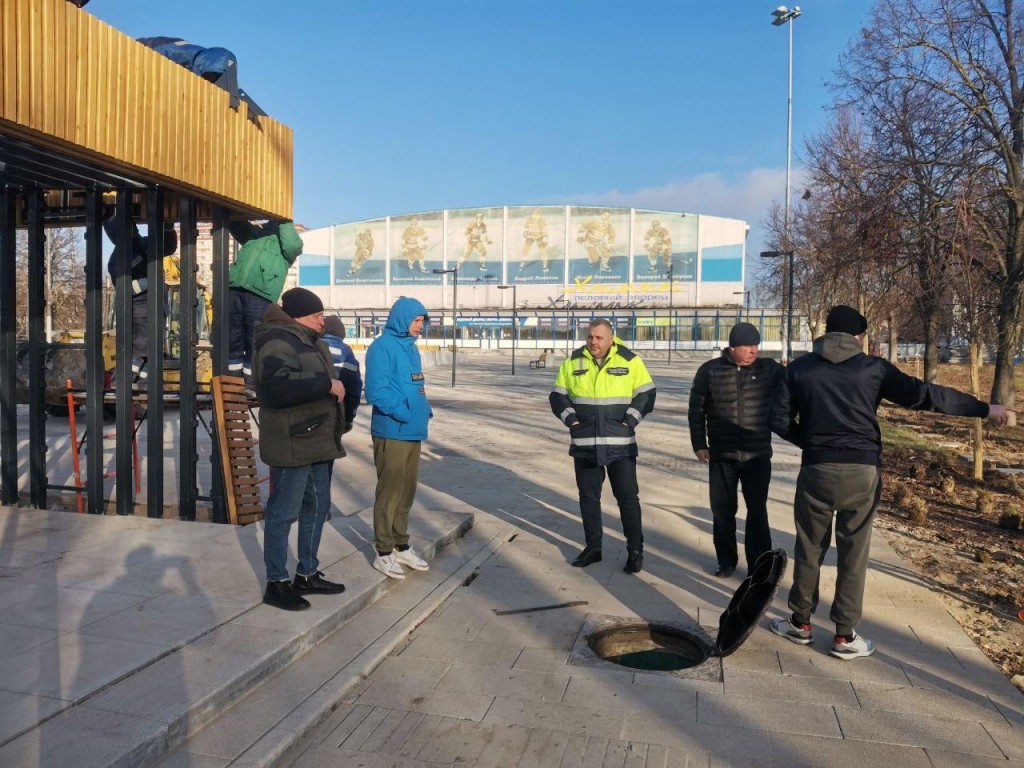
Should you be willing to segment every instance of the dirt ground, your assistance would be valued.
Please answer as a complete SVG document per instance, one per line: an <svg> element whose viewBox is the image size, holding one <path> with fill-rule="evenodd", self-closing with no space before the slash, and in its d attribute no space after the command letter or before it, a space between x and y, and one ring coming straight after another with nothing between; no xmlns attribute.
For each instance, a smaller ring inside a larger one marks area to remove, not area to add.
<svg viewBox="0 0 1024 768"><path fill-rule="evenodd" d="M985 468L983 481L973 479L971 420L883 406L879 412L885 445L883 498L877 524L904 558L945 603L950 612L985 653L1020 689L1024 690L1024 456L1024 426L985 431ZM967 365L941 365L938 383L970 391ZM988 400L993 370L991 365L982 370L982 400ZM1024 373L1018 372L1016 383L1019 402L1024 394ZM913 365L901 365L909 374L920 375ZM1020 470L1019 476L1000 469Z"/></svg>

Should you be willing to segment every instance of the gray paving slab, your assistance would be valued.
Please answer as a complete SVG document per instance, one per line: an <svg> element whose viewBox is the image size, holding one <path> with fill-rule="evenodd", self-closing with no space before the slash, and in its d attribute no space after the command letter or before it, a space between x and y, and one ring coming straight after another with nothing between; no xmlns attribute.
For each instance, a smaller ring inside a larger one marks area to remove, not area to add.
<svg viewBox="0 0 1024 768"><path fill-rule="evenodd" d="M436 685L436 689L541 701L561 701L569 682L569 676L519 670L496 670L492 667L478 665L455 663L450 666Z"/></svg>
<svg viewBox="0 0 1024 768"><path fill-rule="evenodd" d="M770 765L774 768L848 768L852 765L863 768L932 768L928 753L922 748L809 735L773 732L770 737L771 743ZM960 753L958 767L966 768L965 756ZM969 765L975 765L976 756L971 756Z"/></svg>
<svg viewBox="0 0 1024 768"><path fill-rule="evenodd" d="M928 715L970 721L977 721L1002 726L1007 724L1006 719L989 698L964 692L958 695L943 689L936 689L855 682L852 684L860 707L864 709Z"/></svg>
<svg viewBox="0 0 1024 768"><path fill-rule="evenodd" d="M779 702L788 702L792 701L823 705L859 706L860 702L853 685L850 681L841 679L799 676L726 670L723 689L726 695L767 699Z"/></svg>
<svg viewBox="0 0 1024 768"><path fill-rule="evenodd" d="M950 718L932 717L926 715L835 707L844 738L871 742L913 746L963 753L967 755L1002 756L1002 752L991 735L981 723Z"/></svg>
<svg viewBox="0 0 1024 768"><path fill-rule="evenodd" d="M697 697L697 722L706 724L742 728L751 728L773 732L796 733L834 737L842 736L833 706L804 703L790 700L783 706L778 706L776 699L698 692Z"/></svg>

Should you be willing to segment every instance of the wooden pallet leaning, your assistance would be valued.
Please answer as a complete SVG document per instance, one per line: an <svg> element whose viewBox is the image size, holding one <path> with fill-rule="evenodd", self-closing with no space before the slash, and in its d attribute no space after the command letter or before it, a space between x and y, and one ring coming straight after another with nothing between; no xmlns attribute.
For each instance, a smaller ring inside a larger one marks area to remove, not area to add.
<svg viewBox="0 0 1024 768"><path fill-rule="evenodd" d="M259 521L265 516L260 494L255 439L252 434L250 417L243 379L239 377L225 376L216 376L212 379L214 409L228 511L231 524L243 525Z"/></svg>

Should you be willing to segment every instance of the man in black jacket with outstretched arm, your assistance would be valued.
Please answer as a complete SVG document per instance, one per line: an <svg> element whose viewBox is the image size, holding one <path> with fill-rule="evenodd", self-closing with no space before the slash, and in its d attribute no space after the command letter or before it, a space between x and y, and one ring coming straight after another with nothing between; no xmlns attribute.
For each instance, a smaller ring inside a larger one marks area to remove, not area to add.
<svg viewBox="0 0 1024 768"><path fill-rule="evenodd" d="M791 419L790 439L802 448L802 466L798 479L794 504L796 535L793 584L789 596L790 617L770 621L771 631L804 646L812 642L810 619L818 603L820 567L828 548L834 521L838 557L835 595L830 616L837 627L830 654L845 660L872 655L875 645L855 632L861 618L873 516L881 495L881 436L875 412L882 399L910 409L992 420L997 427L1005 424L1012 409L985 403L955 389L930 384L907 375L883 358L865 355L860 347L868 321L852 307L837 305L827 315L825 335L814 342L813 352L788 365Z"/></svg>
<svg viewBox="0 0 1024 768"><path fill-rule="evenodd" d="M758 356L761 339L758 329L750 323L740 322L731 329L728 348L718 357L705 363L698 369L690 393L688 416L692 448L699 460L709 464L709 488L713 525L713 539L717 561L716 577L730 577L737 566L736 518L738 507L737 489L741 484L746 510L744 546L748 572L758 557L772 547L767 511L767 499L771 475L771 430L783 433L788 429L789 411L784 368L774 360Z"/></svg>

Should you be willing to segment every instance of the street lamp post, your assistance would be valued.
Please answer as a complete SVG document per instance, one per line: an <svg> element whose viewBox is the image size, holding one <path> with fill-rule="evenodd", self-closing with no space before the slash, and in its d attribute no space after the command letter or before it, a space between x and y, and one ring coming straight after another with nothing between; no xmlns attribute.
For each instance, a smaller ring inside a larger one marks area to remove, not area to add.
<svg viewBox="0 0 1024 768"><path fill-rule="evenodd" d="M500 290L506 290L511 288L512 292L513 312L513 319L512 374L514 377L515 373L516 347L519 330L517 315L516 284L510 285L500 285L496 287Z"/></svg>
<svg viewBox="0 0 1024 768"><path fill-rule="evenodd" d="M741 295L745 298L742 305L746 314L749 315L749 301L750 289L745 289L741 291L734 291L732 295Z"/></svg>
<svg viewBox="0 0 1024 768"><path fill-rule="evenodd" d="M764 251L759 254L763 258L771 258L786 257L788 265L788 281L786 293L786 305L784 335L783 362L788 363L792 358L792 343L791 334L793 314L794 280L794 250L787 251Z"/></svg>
<svg viewBox="0 0 1024 768"><path fill-rule="evenodd" d="M792 87L793 53L793 20L801 15L801 10L797 5L790 9L785 6L779 6L772 13L774 26L788 25L789 38L788 61L787 136L786 186L784 216L783 246L791 250L790 231L791 158L792 134ZM792 319L793 251L788 250L789 279L789 300L786 311L787 319L787 326L784 330L785 334L786 362L791 358L791 325L788 321Z"/></svg>
<svg viewBox="0 0 1024 768"><path fill-rule="evenodd" d="M456 382L457 348L456 340L457 326L457 312L458 308L457 299L458 273L458 266L448 269L433 269L433 274L451 274L453 282L453 301L452 318L453 324L451 352L452 356L451 381L451 385L454 389Z"/></svg>
<svg viewBox="0 0 1024 768"><path fill-rule="evenodd" d="M669 337L669 346L667 360L667 364L671 366L671 359L673 348L675 345L675 325L673 316L674 272L673 274L674 264L670 262L667 273L669 284L669 299L668 303L670 328Z"/></svg>

